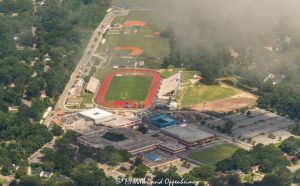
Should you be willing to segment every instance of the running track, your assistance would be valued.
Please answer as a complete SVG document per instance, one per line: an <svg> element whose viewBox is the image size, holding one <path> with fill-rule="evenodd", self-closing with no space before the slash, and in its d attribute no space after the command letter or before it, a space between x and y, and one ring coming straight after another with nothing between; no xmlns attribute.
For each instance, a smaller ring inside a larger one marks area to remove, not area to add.
<svg viewBox="0 0 300 186"><path fill-rule="evenodd" d="M160 76L157 72L149 70L143 69L124 69L122 70L116 71L111 73L106 76L99 90L96 98L96 102L102 106L104 107L113 108L125 108L124 104L114 104L111 102L105 102L104 99L105 94L113 77L118 74L121 74L133 72L137 72L143 74L147 76L152 76L153 78L148 94L146 100L143 101L144 107L145 108L150 108L152 104L156 94L160 81ZM130 105L126 108L135 108L134 105ZM132 100L127 100L123 102L132 102ZM115 100L116 102L120 102L120 100Z"/></svg>

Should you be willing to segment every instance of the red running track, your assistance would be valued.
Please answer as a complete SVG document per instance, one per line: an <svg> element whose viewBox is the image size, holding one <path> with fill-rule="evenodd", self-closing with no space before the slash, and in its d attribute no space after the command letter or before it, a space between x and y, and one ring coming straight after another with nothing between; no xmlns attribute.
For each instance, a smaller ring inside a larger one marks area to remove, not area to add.
<svg viewBox="0 0 300 186"><path fill-rule="evenodd" d="M96 98L96 102L102 106L104 107L113 108L139 108L134 102L133 100L125 100L127 101L119 100L111 100L107 102L104 101L104 97L106 92L113 77L117 75L118 74L122 74L131 73L135 72L143 74L146 76L152 76L152 82L147 96L143 103L142 107L145 108L150 108L152 104L156 94L160 81L160 76L157 72L145 69L125 69L117 71L111 73L106 76L99 90Z"/></svg>

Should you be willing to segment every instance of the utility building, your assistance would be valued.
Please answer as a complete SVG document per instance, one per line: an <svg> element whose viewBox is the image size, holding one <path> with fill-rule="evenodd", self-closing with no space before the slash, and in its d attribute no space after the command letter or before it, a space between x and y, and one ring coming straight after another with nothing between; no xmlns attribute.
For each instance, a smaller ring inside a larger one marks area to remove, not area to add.
<svg viewBox="0 0 300 186"><path fill-rule="evenodd" d="M168 116L164 114L157 116L155 116L150 118L150 122L151 124L156 126L160 128L166 127L169 126L175 125L177 124L177 120Z"/></svg>

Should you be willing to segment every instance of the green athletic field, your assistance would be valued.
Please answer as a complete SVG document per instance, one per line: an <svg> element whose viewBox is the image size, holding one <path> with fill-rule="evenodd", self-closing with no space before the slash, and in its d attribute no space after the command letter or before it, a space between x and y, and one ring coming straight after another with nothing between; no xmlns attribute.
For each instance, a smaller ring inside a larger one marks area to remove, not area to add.
<svg viewBox="0 0 300 186"><path fill-rule="evenodd" d="M192 152L187 156L195 160L206 164L210 164L213 165L220 161L225 159L231 156L231 155L239 148L229 143L226 143L214 146L213 146L207 149L201 150L197 152Z"/></svg>
<svg viewBox="0 0 300 186"><path fill-rule="evenodd" d="M149 57L153 57L157 58L164 57L168 56L170 51L169 40L169 39L161 37L148 37L142 33L136 33L136 34L131 32L131 34L126 35L122 34L116 35L108 35L104 38L106 38L106 43L103 45L99 45L98 49L97 47L97 52L101 52L109 50L111 52L115 54L119 52L113 51L113 47L120 46L133 46L139 48L143 50L143 54L141 55L145 55ZM123 51L123 55L126 55L126 50L125 53Z"/></svg>
<svg viewBox="0 0 300 186"><path fill-rule="evenodd" d="M227 88L217 85L199 85L201 86L188 87L185 91L183 97L183 105L187 105L200 103L206 101L213 101L225 98L232 96L236 94L236 91L233 89Z"/></svg>
<svg viewBox="0 0 300 186"><path fill-rule="evenodd" d="M152 77L150 76L115 76L111 81L107 91L106 92L104 97L104 101L113 100L128 100L141 101L145 100L148 94L152 81Z"/></svg>

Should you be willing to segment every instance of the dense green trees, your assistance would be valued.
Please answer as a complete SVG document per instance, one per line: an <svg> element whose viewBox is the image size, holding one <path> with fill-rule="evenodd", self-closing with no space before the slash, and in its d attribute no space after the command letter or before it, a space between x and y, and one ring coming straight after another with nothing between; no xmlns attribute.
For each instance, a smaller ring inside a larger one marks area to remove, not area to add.
<svg viewBox="0 0 300 186"><path fill-rule="evenodd" d="M210 180L214 177L215 173L216 167L209 165L203 165L205 166L197 167L193 169L189 172L189 176L193 176L191 177L195 180Z"/></svg>
<svg viewBox="0 0 300 186"><path fill-rule="evenodd" d="M229 158L219 162L216 165L218 170L223 170L240 169L245 172L246 172L250 171L251 167L257 165L259 165L261 170L264 172L271 172L276 168L289 165L290 163L279 149L272 145L263 146L262 144L258 144L251 150L249 152L241 149L238 150Z"/></svg>
<svg viewBox="0 0 300 186"><path fill-rule="evenodd" d="M233 127L236 123L231 120L227 120L224 125L221 129L221 132L231 134L232 133L232 129Z"/></svg>
<svg viewBox="0 0 300 186"><path fill-rule="evenodd" d="M115 185L115 181L110 177L106 177L103 171L98 168L96 163L94 162L90 162L87 164L81 164L77 166L72 170L70 175L71 177L78 186L87 185L96 186L98 185L111 186Z"/></svg>
<svg viewBox="0 0 300 186"><path fill-rule="evenodd" d="M300 94L297 89L295 89L294 85L289 84L283 85L279 84L271 87L259 98L258 102L258 106L262 107L260 108L265 108L270 110L274 110L280 113L280 114L287 115L292 118L300 118Z"/></svg>
<svg viewBox="0 0 300 186"><path fill-rule="evenodd" d="M51 140L53 134L57 135L61 134L61 129L54 126L50 132L45 126L38 124L38 122L47 107L52 105L61 92L82 51L82 45L88 38L90 33L98 24L104 15L110 1L106 0L92 0L88 1L78 0L48 0L43 6L37 5L35 13L32 0L4 0L0 2L0 142L0 165L3 174L9 174L16 168L12 165L21 166L20 171L26 166L28 156L44 145L47 142ZM53 156L55 153L51 151L47 151L44 167L46 170L59 172L67 175L80 164L75 158L74 148L66 148L65 144L60 140L57 145L59 155ZM17 185L59 185L57 184L45 183L39 179L31 178L25 178ZM45 90L49 98L40 99L41 90ZM18 112L8 112L8 106L16 106ZM118 155L126 159L130 156L127 153L122 151ZM32 48L35 43L37 48ZM49 58L46 60L47 53Z"/></svg>
<svg viewBox="0 0 300 186"><path fill-rule="evenodd" d="M252 184L250 185L257 186L271 186L269 185L276 186L290 186L293 182L293 176L287 168L283 167L277 167L273 172L266 175L261 182L255 182Z"/></svg>
<svg viewBox="0 0 300 186"><path fill-rule="evenodd" d="M291 156L296 156L300 151L300 139L293 136L289 137L288 139L284 140L280 146L280 149L284 152Z"/></svg>

